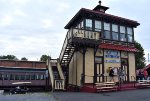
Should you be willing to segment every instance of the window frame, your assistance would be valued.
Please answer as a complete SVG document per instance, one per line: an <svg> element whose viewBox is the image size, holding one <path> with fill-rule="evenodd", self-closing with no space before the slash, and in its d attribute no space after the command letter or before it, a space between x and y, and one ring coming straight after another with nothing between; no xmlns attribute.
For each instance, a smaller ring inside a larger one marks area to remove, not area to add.
<svg viewBox="0 0 150 101"><path fill-rule="evenodd" d="M88 30L92 30L93 24L92 23L92 19L85 19L85 29Z"/></svg>
<svg viewBox="0 0 150 101"><path fill-rule="evenodd" d="M119 41L119 33L117 32L112 32L112 40ZM117 34L117 39L114 38L114 34Z"/></svg>
<svg viewBox="0 0 150 101"><path fill-rule="evenodd" d="M111 27L110 23L104 22L104 30L110 31ZM108 27L109 27L109 28ZM107 29L108 28L108 29Z"/></svg>
<svg viewBox="0 0 150 101"><path fill-rule="evenodd" d="M94 30L99 32L100 30L101 32L102 26L102 22L98 20L95 20L95 26ZM99 21L99 25L98 23Z"/></svg>
<svg viewBox="0 0 150 101"><path fill-rule="evenodd" d="M106 30L104 32L103 38L104 36L104 39L111 39L111 32ZM109 38L107 37L108 33L105 32L109 32Z"/></svg>

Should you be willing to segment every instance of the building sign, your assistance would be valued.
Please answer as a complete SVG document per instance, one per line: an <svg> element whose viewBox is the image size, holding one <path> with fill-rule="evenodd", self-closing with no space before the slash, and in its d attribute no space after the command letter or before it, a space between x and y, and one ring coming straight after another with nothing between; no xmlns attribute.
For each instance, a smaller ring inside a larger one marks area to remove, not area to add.
<svg viewBox="0 0 150 101"><path fill-rule="evenodd" d="M120 63L120 56L119 51L111 50L106 50L106 51L105 55L106 53L105 58L109 58L110 59L106 59L105 62L106 63Z"/></svg>
<svg viewBox="0 0 150 101"><path fill-rule="evenodd" d="M105 60L106 63L120 63L120 60Z"/></svg>
<svg viewBox="0 0 150 101"><path fill-rule="evenodd" d="M105 58L120 58L119 51L109 50L107 50L106 53Z"/></svg>

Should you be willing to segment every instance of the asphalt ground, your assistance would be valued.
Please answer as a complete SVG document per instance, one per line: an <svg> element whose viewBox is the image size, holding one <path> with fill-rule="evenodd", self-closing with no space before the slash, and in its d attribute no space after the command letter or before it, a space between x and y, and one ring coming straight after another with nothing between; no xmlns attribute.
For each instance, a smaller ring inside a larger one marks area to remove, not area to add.
<svg viewBox="0 0 150 101"><path fill-rule="evenodd" d="M75 92L57 92L51 93L53 92L39 93L33 93L25 94L21 94L7 95L9 94L0 95L0 101L150 101L150 89L139 89L141 90L136 90L120 91L116 92L102 93L91 93Z"/></svg>

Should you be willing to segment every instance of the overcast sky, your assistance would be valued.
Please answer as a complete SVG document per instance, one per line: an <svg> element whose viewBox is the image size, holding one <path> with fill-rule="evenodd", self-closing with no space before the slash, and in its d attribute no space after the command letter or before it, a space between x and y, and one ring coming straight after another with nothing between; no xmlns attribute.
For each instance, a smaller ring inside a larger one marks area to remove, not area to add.
<svg viewBox="0 0 150 101"><path fill-rule="evenodd" d="M4 55L11 54L16 56L20 59L21 57L25 57L29 59L30 60L39 60L42 54L46 54L52 56L52 58L55 58L60 57L59 56L65 36L67 32L68 31L64 29L64 27L69 21L78 11L81 8L85 8L92 9L98 4L98 0L0 0L0 55ZM149 26L150 20L150 0L102 0L102 5L104 5L110 7L110 8L106 13L119 16L138 21L141 25L136 28L135 31L135 38L137 41L141 43L145 50L146 55L150 50L150 34L150 24Z"/></svg>

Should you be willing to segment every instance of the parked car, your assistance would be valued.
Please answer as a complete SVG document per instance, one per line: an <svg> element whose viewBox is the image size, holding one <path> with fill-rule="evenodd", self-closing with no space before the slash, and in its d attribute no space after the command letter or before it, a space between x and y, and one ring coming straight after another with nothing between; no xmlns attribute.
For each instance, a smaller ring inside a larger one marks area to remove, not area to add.
<svg viewBox="0 0 150 101"><path fill-rule="evenodd" d="M27 89L23 89L19 87L17 87L15 88L10 90L10 94L25 94L30 91Z"/></svg>
<svg viewBox="0 0 150 101"><path fill-rule="evenodd" d="M16 85L24 85L24 88L22 88L19 86L17 86L17 87L10 90L10 94L25 94L30 91L29 90L28 87L27 89L25 85L27 84L31 84L31 82L16 82L11 84Z"/></svg>

